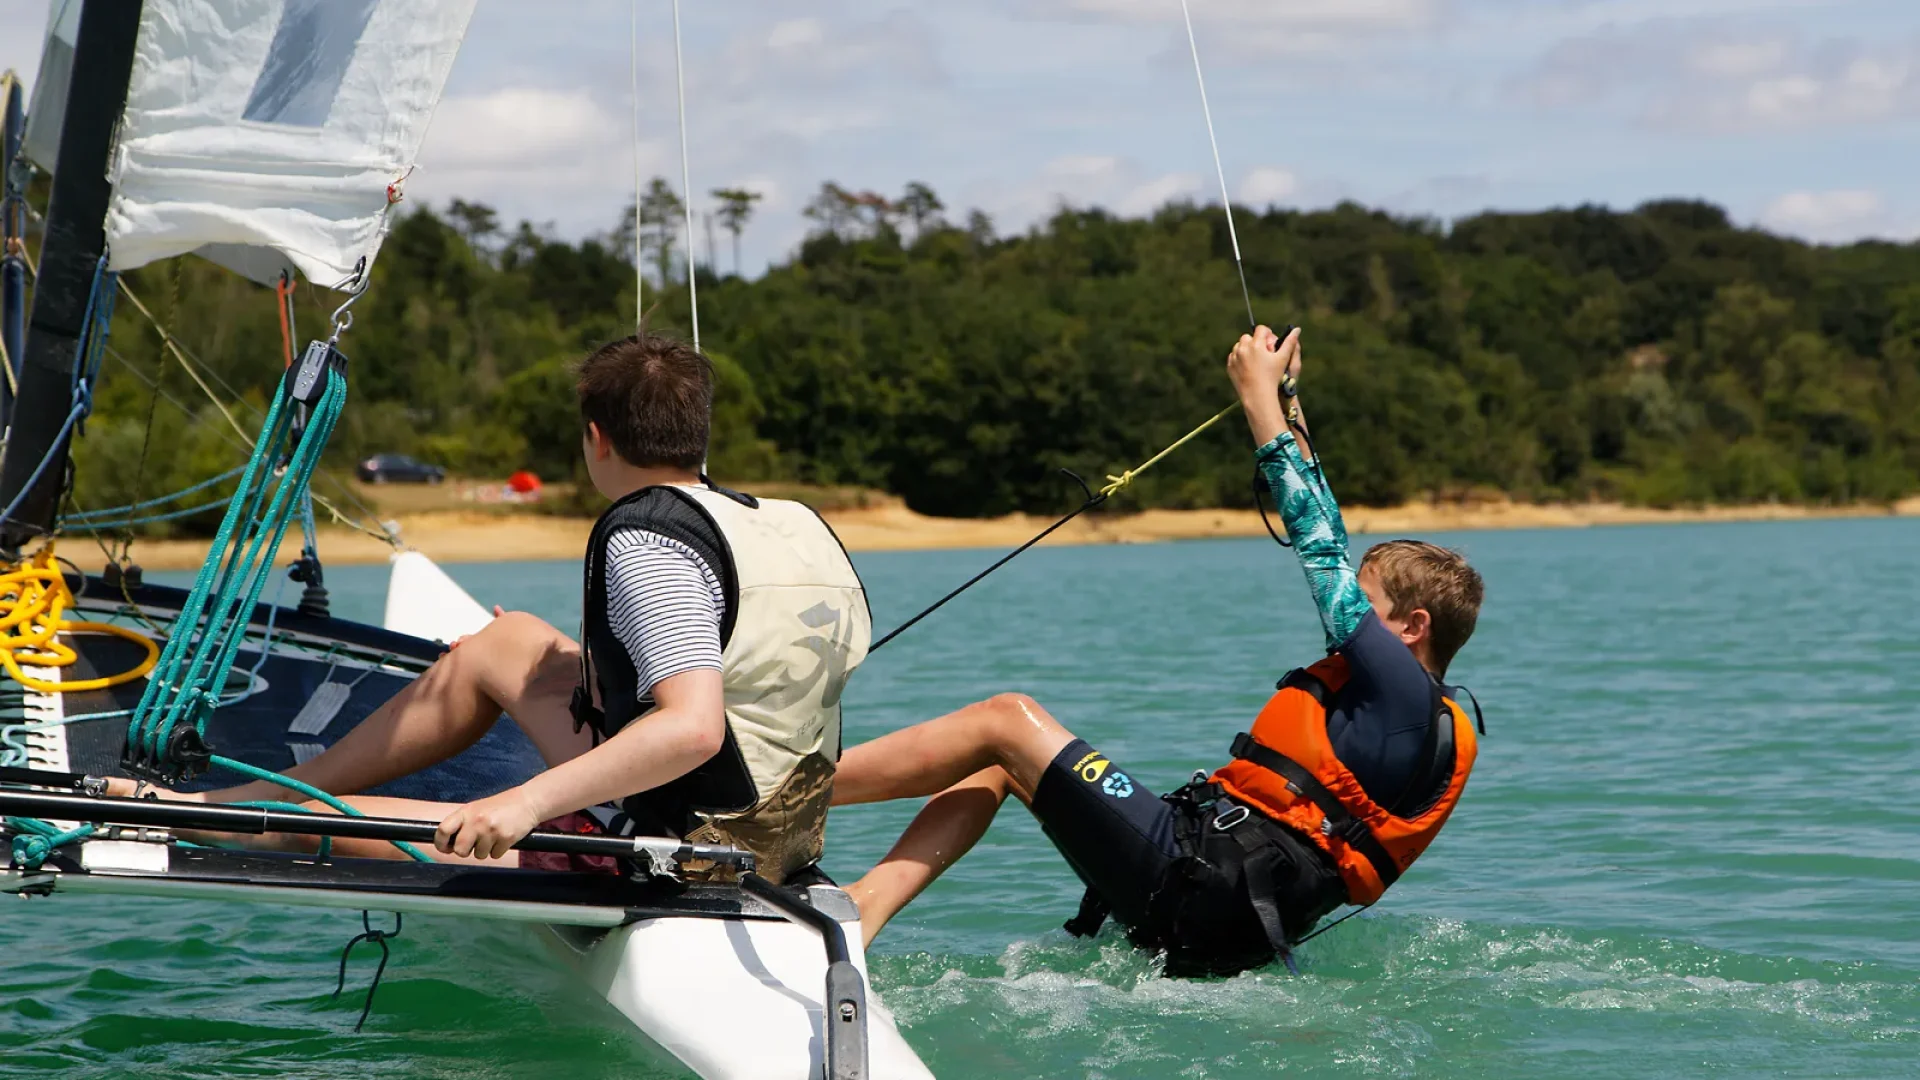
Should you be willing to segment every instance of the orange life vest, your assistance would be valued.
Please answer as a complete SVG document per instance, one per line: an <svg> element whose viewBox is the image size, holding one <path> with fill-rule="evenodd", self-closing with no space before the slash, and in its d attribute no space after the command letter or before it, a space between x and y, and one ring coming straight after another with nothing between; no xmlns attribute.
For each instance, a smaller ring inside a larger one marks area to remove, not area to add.
<svg viewBox="0 0 1920 1080"><path fill-rule="evenodd" d="M1438 737L1453 742L1452 772L1440 797L1412 818L1399 818L1373 801L1337 757L1328 736L1326 701L1346 683L1349 673L1346 659L1336 654L1302 671L1291 673L1258 716L1251 733L1238 735L1233 746L1234 760L1211 777L1231 797L1308 837L1332 858L1354 904L1372 905L1433 841L1460 798L1478 752L1474 724L1455 701L1436 688Z"/></svg>

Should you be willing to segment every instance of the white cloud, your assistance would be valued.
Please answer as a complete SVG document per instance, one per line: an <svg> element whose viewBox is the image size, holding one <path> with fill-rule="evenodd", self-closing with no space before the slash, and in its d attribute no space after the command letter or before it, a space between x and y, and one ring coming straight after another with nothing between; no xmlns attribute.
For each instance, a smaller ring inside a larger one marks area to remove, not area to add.
<svg viewBox="0 0 1920 1080"><path fill-rule="evenodd" d="M1440 0L1216 0L1206 4L1196 19L1252 31L1273 29L1370 32L1414 29L1433 23L1441 12ZM1157 23L1182 21L1178 5L1167 0L1047 0L1035 7L1133 22Z"/></svg>
<svg viewBox="0 0 1920 1080"><path fill-rule="evenodd" d="M1689 65L1701 73L1720 78L1738 78L1758 75L1775 69L1787 59L1789 50L1788 42L1778 38L1758 40L1706 42L1692 50L1688 57Z"/></svg>
<svg viewBox="0 0 1920 1080"><path fill-rule="evenodd" d="M1239 61L1273 60L1277 55L1325 54L1369 39L1437 28L1459 5L1458 0L1208 0L1191 4L1193 24L1204 58L1223 57ZM1175 0L1003 0L1003 6L1024 19L1056 19L1085 23L1162 27L1169 33L1167 57L1185 60L1187 51L1181 7Z"/></svg>
<svg viewBox="0 0 1920 1080"><path fill-rule="evenodd" d="M1892 236L1902 231L1894 223L1885 200L1879 193L1866 190L1833 190L1829 191L1795 191L1780 196L1771 202L1761 214L1761 223L1772 230L1822 242L1845 242L1867 235Z"/></svg>
<svg viewBox="0 0 1920 1080"><path fill-rule="evenodd" d="M1135 161L1112 155L1063 155L1044 162L1029 181L990 193L981 193L995 220L1011 226L1041 218L1062 205L1078 208L1101 208L1123 216L1146 215L1169 201L1182 198L1204 198L1207 189L1201 173L1184 171L1153 175L1145 173Z"/></svg>
<svg viewBox="0 0 1920 1080"><path fill-rule="evenodd" d="M478 198L494 203L510 220L523 217L538 221L563 218L568 231L596 231L612 226L621 206L632 198L634 161L629 119L602 105L585 89L554 90L531 87L507 87L481 95L449 96L440 103L421 153L419 173L410 181L410 197L423 202L440 202L453 197ZM641 165L646 175L677 169L677 144L668 146L671 131L641 142Z"/></svg>
<svg viewBox="0 0 1920 1080"><path fill-rule="evenodd" d="M1127 168L1119 157L1111 155L1069 155L1052 159L1042 166L1041 177L1051 181L1102 182L1121 174Z"/></svg>
<svg viewBox="0 0 1920 1080"><path fill-rule="evenodd" d="M1842 124L1860 124L1920 116L1920 40L1816 39L1806 33L1752 25L1740 20L1657 18L1626 26L1612 25L1558 43L1512 86L1537 105L1552 108L1626 105L1645 125L1672 130L1715 133L1804 130Z"/></svg>
<svg viewBox="0 0 1920 1080"><path fill-rule="evenodd" d="M625 131L625 126L583 89L559 90L511 86L480 96L448 97L437 108L422 159L447 168L542 168L569 154L578 152L590 141L605 139L610 132Z"/></svg>
<svg viewBox="0 0 1920 1080"><path fill-rule="evenodd" d="M1256 207L1263 207L1288 200L1300 192L1300 183L1296 174L1286 169L1274 167L1260 167L1251 171L1243 178L1235 195L1236 202Z"/></svg>
<svg viewBox="0 0 1920 1080"><path fill-rule="evenodd" d="M1175 199L1196 197L1202 192L1202 174L1191 172L1178 172L1166 174L1136 185L1122 193L1114 200L1111 208L1122 215L1133 216L1148 214Z"/></svg>
<svg viewBox="0 0 1920 1080"><path fill-rule="evenodd" d="M813 16L778 19L762 25L756 20L745 20L747 28L733 35L722 51L722 63L708 74L715 82L740 87L778 85L791 95L815 88L847 84L874 77L934 85L947 78L931 30L923 19L908 10L896 10L874 21L828 20Z"/></svg>

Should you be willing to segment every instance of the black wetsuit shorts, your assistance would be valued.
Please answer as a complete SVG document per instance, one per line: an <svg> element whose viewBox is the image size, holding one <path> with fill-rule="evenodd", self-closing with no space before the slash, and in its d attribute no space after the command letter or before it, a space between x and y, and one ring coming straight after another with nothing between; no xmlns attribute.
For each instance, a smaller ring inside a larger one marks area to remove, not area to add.
<svg viewBox="0 0 1920 1080"><path fill-rule="evenodd" d="M1160 798L1108 757L1078 738L1065 747L1043 773L1032 802L1032 811L1069 864L1139 946L1167 950L1169 975L1226 974L1271 963L1275 952L1249 897L1243 863L1253 848L1266 863L1275 902L1290 938L1296 938L1345 899L1345 890L1329 859L1304 838L1225 799Z"/></svg>

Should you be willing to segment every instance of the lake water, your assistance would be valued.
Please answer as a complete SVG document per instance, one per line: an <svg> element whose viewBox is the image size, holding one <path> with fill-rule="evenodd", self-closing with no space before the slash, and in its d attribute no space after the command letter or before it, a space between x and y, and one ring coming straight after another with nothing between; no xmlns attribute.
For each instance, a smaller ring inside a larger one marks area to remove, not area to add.
<svg viewBox="0 0 1920 1080"><path fill-rule="evenodd" d="M933 1070L946 1077L1910 1077L1920 1066L1920 520L1873 520L1469 534L1438 538L1466 549L1489 583L1481 628L1452 671L1485 703L1489 730L1473 780L1445 835L1380 906L1304 947L1301 978L1270 971L1205 982L1167 980L1111 934L1087 943L1060 932L1080 889L1028 816L1012 803L977 850L888 928L871 955L875 986ZM75 898L10 904L0 922L0 1075L135 1076L651 1077L606 1006L535 960L528 939L473 922L409 918L366 1033L352 1034L359 994L330 1004L339 947L358 926L357 914ZM1284 670L1319 655L1321 635L1293 558L1264 540L1035 550L869 661L849 693L849 743L1002 690L1026 690L1157 791L1218 762ZM860 556L883 629L991 558L979 551ZM579 612L575 564L451 566L475 596L572 624ZM882 853L913 812L905 805L834 811L827 869L848 881ZM378 619L385 570L329 570L337 613Z"/></svg>

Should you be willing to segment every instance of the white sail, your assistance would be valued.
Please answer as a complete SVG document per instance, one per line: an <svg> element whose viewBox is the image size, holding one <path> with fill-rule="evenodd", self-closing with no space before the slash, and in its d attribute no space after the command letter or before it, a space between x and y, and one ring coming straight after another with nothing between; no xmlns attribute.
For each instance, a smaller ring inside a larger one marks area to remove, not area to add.
<svg viewBox="0 0 1920 1080"><path fill-rule="evenodd" d="M339 286L371 265L389 224L390 186L400 184L413 163L473 11L474 0L145 0L126 106L110 168L114 191L106 223L111 269L123 270L182 253L195 252L259 281L270 282L290 268L320 286Z"/></svg>
<svg viewBox="0 0 1920 1080"><path fill-rule="evenodd" d="M78 29L81 0L54 0L50 4L41 58L33 83L22 153L29 160L49 171L54 168Z"/></svg>

